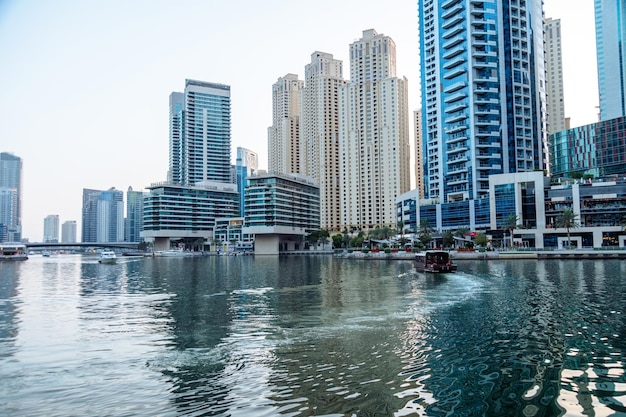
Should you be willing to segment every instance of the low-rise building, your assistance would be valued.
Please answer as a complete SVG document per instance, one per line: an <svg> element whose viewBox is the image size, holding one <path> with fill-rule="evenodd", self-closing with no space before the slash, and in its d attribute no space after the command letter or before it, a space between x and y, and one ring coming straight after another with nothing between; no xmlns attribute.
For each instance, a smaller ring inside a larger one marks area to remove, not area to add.
<svg viewBox="0 0 626 417"><path fill-rule="evenodd" d="M296 174L274 174L262 173L248 178L248 185L245 190L245 198L246 212L243 233L255 236L255 254L262 255L305 249L304 239L307 234L320 228L320 194L319 187L312 179Z"/></svg>

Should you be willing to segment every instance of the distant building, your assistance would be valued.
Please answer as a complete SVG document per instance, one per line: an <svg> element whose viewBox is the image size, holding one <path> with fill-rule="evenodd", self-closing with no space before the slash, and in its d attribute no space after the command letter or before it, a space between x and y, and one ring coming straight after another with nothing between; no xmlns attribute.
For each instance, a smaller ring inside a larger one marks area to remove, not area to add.
<svg viewBox="0 0 626 417"><path fill-rule="evenodd" d="M391 38L372 29L363 31L362 37L349 46L350 66L350 81L341 89L340 102L341 109L339 142L341 174L340 178L341 190L342 229L355 227L366 230L385 226L396 227L396 215L395 198L410 190L410 156L408 94L407 78L396 77L396 45Z"/></svg>
<svg viewBox="0 0 626 417"><path fill-rule="evenodd" d="M178 92L171 92L169 99L169 160L168 181L181 184L185 181L184 157L185 149L183 139L183 125L185 98L185 94Z"/></svg>
<svg viewBox="0 0 626 417"><path fill-rule="evenodd" d="M422 153L423 146L422 139L423 141L421 115L421 109L413 111L414 121L414 135L415 139L414 146L414 167L416 188L419 193L419 198L424 198L424 177L423 179L424 168L423 151Z"/></svg>
<svg viewBox="0 0 626 417"><path fill-rule="evenodd" d="M626 32L624 28L624 21L626 10L626 3L622 0L594 0L595 11L596 43L599 99L600 103L600 121L626 116Z"/></svg>
<svg viewBox="0 0 626 417"><path fill-rule="evenodd" d="M561 40L561 23L559 19L546 18L544 27L545 31L545 46L547 82L548 132L550 134L567 129L564 106L563 68L562 63Z"/></svg>
<svg viewBox="0 0 626 417"><path fill-rule="evenodd" d="M143 204L146 193L141 191L133 191L132 187L129 187L126 196L126 204L125 237L125 241L128 242L137 243L141 241L141 237L140 234L143 228Z"/></svg>
<svg viewBox="0 0 626 417"><path fill-rule="evenodd" d="M249 235L255 235L255 254L263 255L268 254L278 254L285 251L304 250L305 246L304 238L311 232L320 229L320 209L319 188L313 180L294 174L290 175L269 173L253 176L248 179L249 184L245 192L246 214L243 233Z"/></svg>
<svg viewBox="0 0 626 417"><path fill-rule="evenodd" d="M244 200L245 194L245 189L247 185L247 178L258 173L258 154L248 149L240 147L237 147L236 166L236 181L239 194L239 204L240 210L239 217L245 217L245 204Z"/></svg>
<svg viewBox="0 0 626 417"><path fill-rule="evenodd" d="M59 215L49 215L44 218L44 230L43 237L44 235L43 243L59 243L59 225L60 227L59 219Z"/></svg>
<svg viewBox="0 0 626 417"><path fill-rule="evenodd" d="M185 186L168 182L153 184L148 188L149 192L144 198L144 221L141 236L144 240L154 242L154 250L169 250L173 242L177 240L196 245L198 240L209 243L213 240L213 231L216 219L226 217L239 217L239 197L236 184L205 181L192 186Z"/></svg>
<svg viewBox="0 0 626 417"><path fill-rule="evenodd" d="M123 192L112 188L106 191L89 189L83 189L82 226L82 243L111 243L124 241L124 211Z"/></svg>
<svg viewBox="0 0 626 417"><path fill-rule="evenodd" d="M297 74L288 74L278 79L272 87L272 125L268 129L268 171L285 174L296 173L300 172L300 120L299 93L305 83L297 78Z"/></svg>
<svg viewBox="0 0 626 417"><path fill-rule="evenodd" d="M69 220L62 223L61 229L61 243L77 243L77 224L75 220Z"/></svg>
<svg viewBox="0 0 626 417"><path fill-rule="evenodd" d="M22 212L21 208L22 200L22 159L12 154L5 152L0 152L0 242L19 242L22 238Z"/></svg>
<svg viewBox="0 0 626 417"><path fill-rule="evenodd" d="M343 79L343 68L342 61L333 58L332 54L316 51L311 56L311 62L305 66L305 76L304 85L300 93L300 168L299 173L316 181L320 189L320 200L321 208L320 217L321 227L325 229L339 230L341 223L341 189L340 185L341 165L338 135L339 135L340 107L339 95L341 89L346 83Z"/></svg>
<svg viewBox="0 0 626 417"><path fill-rule="evenodd" d="M626 176L626 116L624 116L578 127L558 132L550 136L550 155L551 175L555 177L570 177L573 173L586 174L592 177L607 177L611 176L622 177Z"/></svg>

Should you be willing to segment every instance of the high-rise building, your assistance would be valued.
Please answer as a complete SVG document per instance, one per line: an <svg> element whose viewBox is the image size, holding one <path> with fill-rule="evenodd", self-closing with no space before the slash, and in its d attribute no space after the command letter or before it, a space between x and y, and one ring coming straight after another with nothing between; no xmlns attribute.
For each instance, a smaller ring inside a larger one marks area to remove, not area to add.
<svg viewBox="0 0 626 417"><path fill-rule="evenodd" d="M43 237L44 235L43 243L59 243L59 215L54 215L49 215L44 218L44 232Z"/></svg>
<svg viewBox="0 0 626 417"><path fill-rule="evenodd" d="M125 241L134 243L142 241L140 234L143 227L143 204L146 193L139 191L133 191L132 187L129 187L126 194L126 218L124 232L125 230Z"/></svg>
<svg viewBox="0 0 626 417"><path fill-rule="evenodd" d="M353 228L372 229L378 226L396 227L397 222L395 201L397 197L410 189L410 159L408 93L406 78L396 78L396 46L391 38L371 29L363 31L363 37L351 44L349 49L350 67L350 81L341 90L340 99L341 107L339 145L340 143L342 228Z"/></svg>
<svg viewBox="0 0 626 417"><path fill-rule="evenodd" d="M303 81L299 80L297 74L288 74L278 80L272 87L272 125L268 129L268 172L287 174L300 172L300 165L301 161L300 150L299 93L303 86Z"/></svg>
<svg viewBox="0 0 626 417"><path fill-rule="evenodd" d="M619 117L626 116L626 32L624 25L626 17L626 3L622 0L594 0L596 32L596 44L598 79L598 84L600 107L600 120L603 121Z"/></svg>
<svg viewBox="0 0 626 417"><path fill-rule="evenodd" d="M545 31L546 59L548 124L548 132L551 134L567 129L564 106L563 71L561 45L561 24L560 19L556 19L546 18L544 27Z"/></svg>
<svg viewBox="0 0 626 417"><path fill-rule="evenodd" d="M69 220L62 223L61 229L61 243L77 243L77 224L75 220Z"/></svg>
<svg viewBox="0 0 626 417"><path fill-rule="evenodd" d="M168 177L172 182L185 185L192 185L204 181L213 181L231 183L231 166L230 162L231 148L231 131L230 86L219 84L187 79L184 93L171 93L170 98L170 149Z"/></svg>
<svg viewBox="0 0 626 417"><path fill-rule="evenodd" d="M321 228L339 230L341 223L340 175L339 132L339 119L340 115L339 100L340 90L345 84L342 73L343 69L342 61L334 59L332 54L316 51L311 56L311 62L305 66L305 75L304 86L301 90L300 129L300 173L317 181L320 188L321 220Z"/></svg>
<svg viewBox="0 0 626 417"><path fill-rule="evenodd" d="M185 99L185 94L178 92L172 92L169 98L169 136L170 140L169 155L169 161L168 180L175 183L182 184L185 177L183 162L184 149L183 146L183 119L184 115L183 111Z"/></svg>
<svg viewBox="0 0 626 417"><path fill-rule="evenodd" d="M413 111L414 121L414 158L414 167L416 184L416 188L418 191L419 198L424 198L424 184L423 177L424 167L422 149L422 132L421 113L421 109Z"/></svg>
<svg viewBox="0 0 626 417"><path fill-rule="evenodd" d="M473 1L469 0L419 0L419 12L423 142L425 193L426 198L437 199L441 203L451 203L484 198L489 195L489 176L494 174L540 170L547 168L546 98L542 0Z"/></svg>
<svg viewBox="0 0 626 417"><path fill-rule="evenodd" d="M247 183L247 178L258 173L258 154L248 149L240 147L237 147L236 156L236 174L237 178L236 181L239 193L239 211L240 209L239 217L245 217L245 190Z"/></svg>
<svg viewBox="0 0 626 417"><path fill-rule="evenodd" d="M113 188L104 191L89 189L83 189L82 226L82 243L111 243L124 241L124 213L123 192Z"/></svg>
<svg viewBox="0 0 626 417"><path fill-rule="evenodd" d="M17 242L21 241L21 237L22 224L21 219L22 173L22 159L10 153L0 152L0 242L8 241L13 242Z"/></svg>

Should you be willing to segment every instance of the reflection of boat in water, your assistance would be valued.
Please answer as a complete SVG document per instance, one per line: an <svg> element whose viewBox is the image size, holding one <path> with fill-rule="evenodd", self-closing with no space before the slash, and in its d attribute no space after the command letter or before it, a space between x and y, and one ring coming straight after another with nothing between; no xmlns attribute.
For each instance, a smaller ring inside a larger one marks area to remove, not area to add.
<svg viewBox="0 0 626 417"><path fill-rule="evenodd" d="M451 262L449 253L445 251L433 251L420 252L416 254L416 261L415 270L422 272L441 273L448 272L455 272L457 269L457 265Z"/></svg>
<svg viewBox="0 0 626 417"><path fill-rule="evenodd" d="M99 263L107 264L111 264L116 263L117 259L117 257L114 251L106 250L101 252L101 257L100 255Z"/></svg>
<svg viewBox="0 0 626 417"><path fill-rule="evenodd" d="M14 243L4 243L0 245L0 261L5 260L15 261L24 260L28 260L28 250L24 244Z"/></svg>
<svg viewBox="0 0 626 417"><path fill-rule="evenodd" d="M178 257L193 256L193 253L189 251L185 251L181 249L171 249L169 250L159 251L155 251L154 254L155 257Z"/></svg>

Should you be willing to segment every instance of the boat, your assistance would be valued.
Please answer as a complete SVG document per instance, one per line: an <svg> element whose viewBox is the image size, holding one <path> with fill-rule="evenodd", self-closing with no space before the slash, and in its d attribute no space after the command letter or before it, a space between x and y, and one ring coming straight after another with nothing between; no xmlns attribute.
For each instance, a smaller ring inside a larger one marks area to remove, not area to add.
<svg viewBox="0 0 626 417"><path fill-rule="evenodd" d="M42 252L42 256L45 257L50 257L50 252L45 250Z"/></svg>
<svg viewBox="0 0 626 417"><path fill-rule="evenodd" d="M455 272L457 269L457 265L451 262L450 258L450 254L446 251L429 250L429 251L417 253L415 260L416 260L415 269L420 272L440 273L451 272Z"/></svg>
<svg viewBox="0 0 626 417"><path fill-rule="evenodd" d="M185 251L182 249L168 249L170 250L156 251L152 254L156 257L178 257L193 256L193 253L189 251Z"/></svg>
<svg viewBox="0 0 626 417"><path fill-rule="evenodd" d="M19 261L28 259L28 251L26 245L17 243L2 243L0 246L0 261L6 261L4 260L13 261Z"/></svg>
<svg viewBox="0 0 626 417"><path fill-rule="evenodd" d="M105 250L101 252L101 257L100 255L99 263L107 264L111 264L116 263L117 259L117 257L114 251L109 250Z"/></svg>

